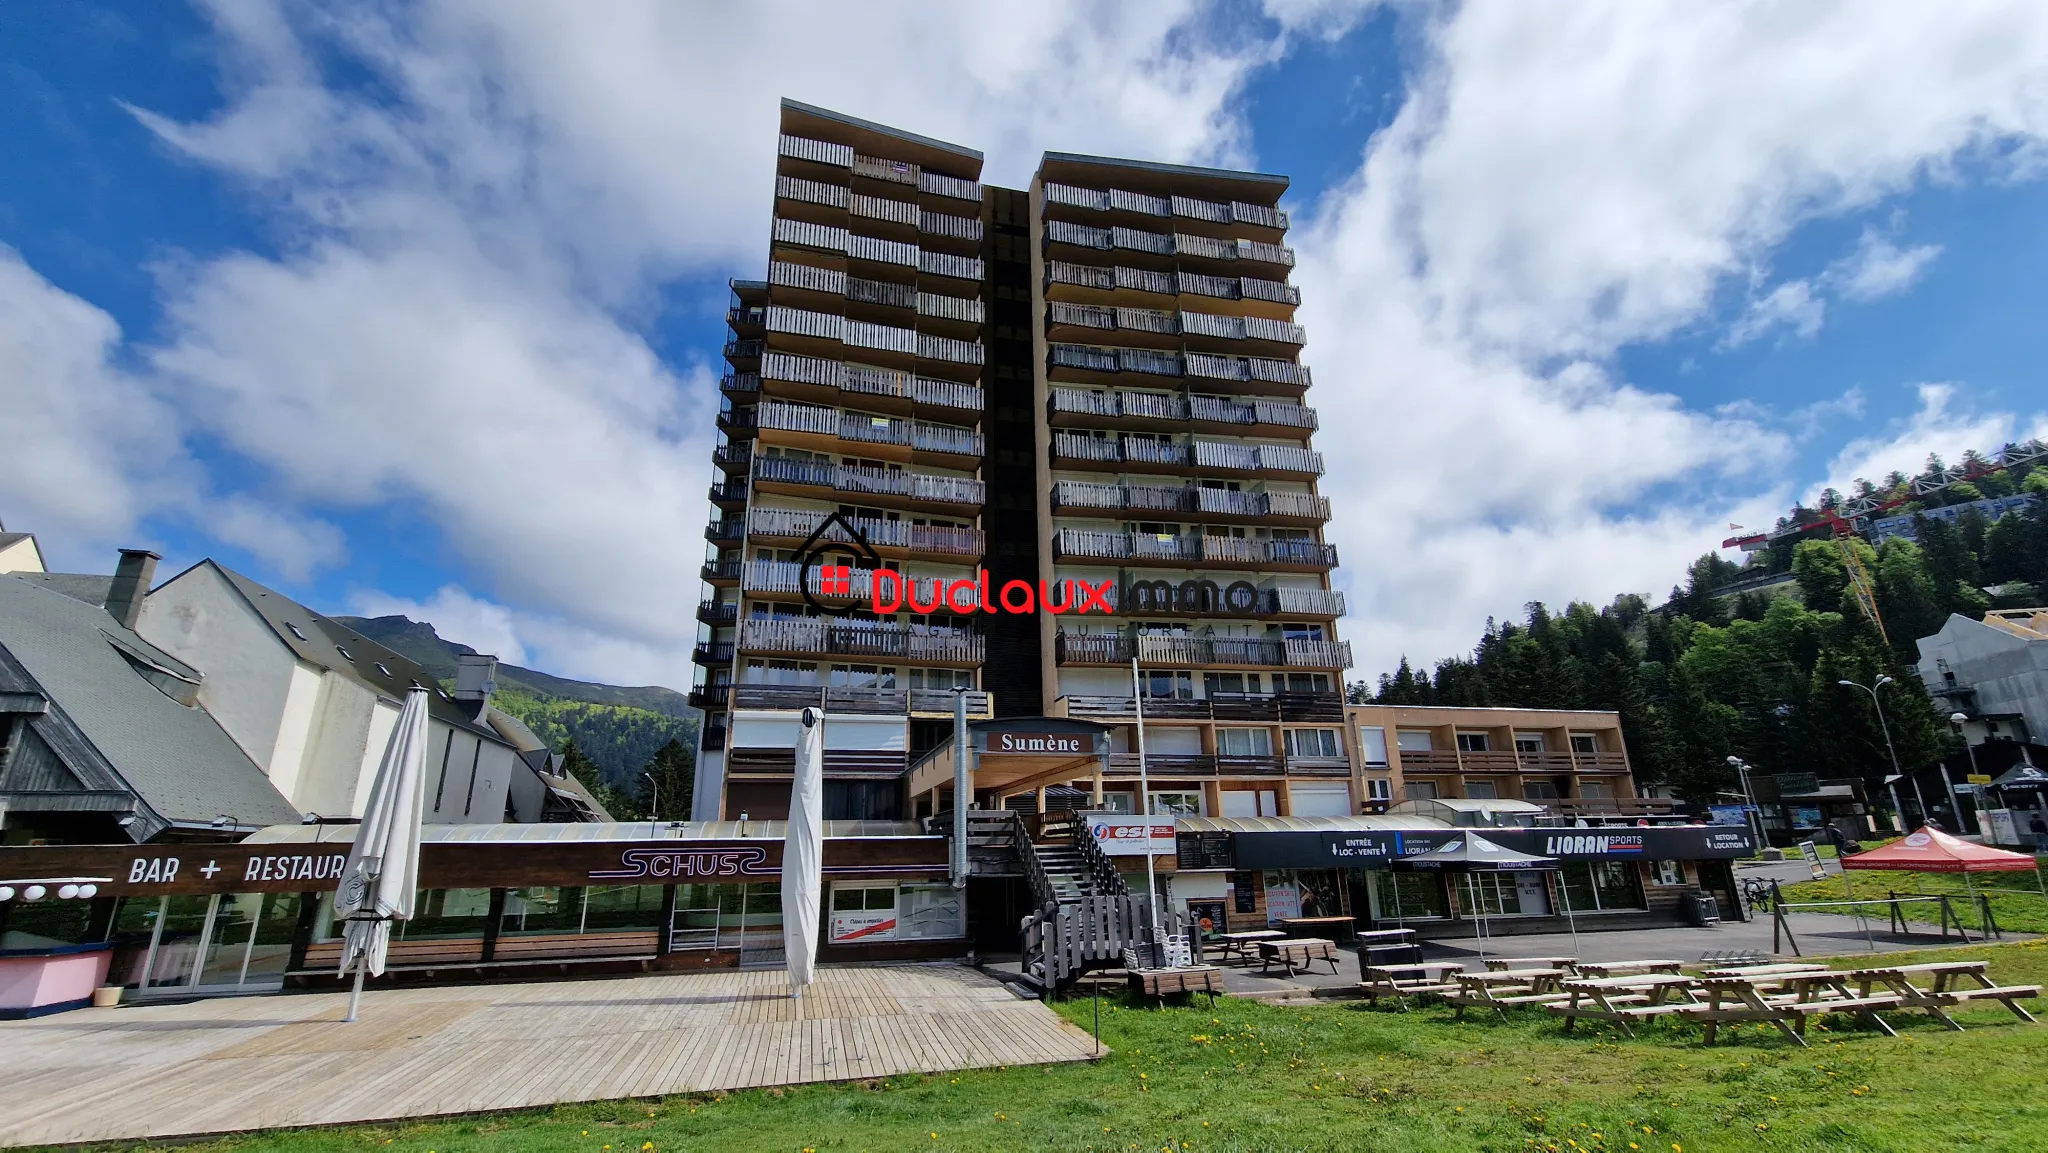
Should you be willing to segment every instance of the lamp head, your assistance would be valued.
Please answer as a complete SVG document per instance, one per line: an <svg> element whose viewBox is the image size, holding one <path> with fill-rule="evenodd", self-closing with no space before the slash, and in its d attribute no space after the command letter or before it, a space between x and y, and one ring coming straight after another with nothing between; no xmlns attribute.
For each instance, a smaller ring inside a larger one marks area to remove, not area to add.
<svg viewBox="0 0 2048 1153"><path fill-rule="evenodd" d="M1877 678L1873 687L1880 687L1893 682L1893 678L1888 675L1884 675Z"/></svg>
<svg viewBox="0 0 2048 1153"><path fill-rule="evenodd" d="M1862 687L1852 680L1842 679L1837 682L1839 686L1850 687Z"/></svg>
<svg viewBox="0 0 2048 1153"><path fill-rule="evenodd" d="M1949 719L1952 723L1960 725L1969 719L1966 713L1960 711L1950 714Z"/></svg>
<svg viewBox="0 0 2048 1153"><path fill-rule="evenodd" d="M1732 766L1742 766L1745 762L1738 756L1731 755L1726 758L1726 763Z"/></svg>

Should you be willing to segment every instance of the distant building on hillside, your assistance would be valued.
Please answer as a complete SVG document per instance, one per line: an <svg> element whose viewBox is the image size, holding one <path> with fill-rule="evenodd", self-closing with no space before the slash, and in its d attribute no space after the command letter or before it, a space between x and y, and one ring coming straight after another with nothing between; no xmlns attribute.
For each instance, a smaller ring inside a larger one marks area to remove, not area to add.
<svg viewBox="0 0 2048 1153"><path fill-rule="evenodd" d="M1987 498L1969 502L1926 509L1917 513L1881 518L1870 522L1869 540L1874 547L1887 540L1896 537L1917 542L1916 518L1953 523L1969 512L1977 512L1988 521L1995 521L2008 513L2024 511L2035 499L2031 493L2009 496Z"/></svg>
<svg viewBox="0 0 2048 1153"><path fill-rule="evenodd" d="M1969 719L1962 725L1967 740L1974 744L1990 740L2030 741L2048 732L2048 607L1990 611L1981 621L1953 613L1937 635L1918 639L1920 679L1947 711L1965 713Z"/></svg>

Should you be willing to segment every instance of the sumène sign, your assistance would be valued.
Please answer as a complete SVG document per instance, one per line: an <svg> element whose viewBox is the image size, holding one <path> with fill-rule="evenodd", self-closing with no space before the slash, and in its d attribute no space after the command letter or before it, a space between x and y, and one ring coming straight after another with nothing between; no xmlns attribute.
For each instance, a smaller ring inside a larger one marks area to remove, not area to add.
<svg viewBox="0 0 2048 1153"><path fill-rule="evenodd" d="M986 752L1004 754L1029 754L1082 755L1092 752L1092 740L1089 734L1068 734L1021 732L1005 732L992 735Z"/></svg>

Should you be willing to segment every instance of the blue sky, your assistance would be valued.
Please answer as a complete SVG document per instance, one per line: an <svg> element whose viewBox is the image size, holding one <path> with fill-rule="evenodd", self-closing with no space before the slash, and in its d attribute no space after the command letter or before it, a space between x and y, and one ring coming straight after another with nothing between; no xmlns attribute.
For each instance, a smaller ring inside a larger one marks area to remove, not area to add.
<svg viewBox="0 0 2048 1153"><path fill-rule="evenodd" d="M178 566L211 554L325 609L429 615L448 635L564 674L630 682L686 682L725 278L761 273L776 97L787 95L984 149L991 182L1021 183L1045 149L1251 166L1289 174L1319 411L1360 676L1464 649L1482 620L1522 604L1662 590L1733 521L1758 525L1824 483L2040 432L2048 204L2040 176L2048 34L2037 6L1820 5L1699 12L1682 5L1398 4L1279 0L1261 6L1053 4L1005 21L963 8L625 5L594 22L574 7L251 3L14 5L0 9L0 407L24 433L0 460L0 520L37 534L59 568L106 569L115 546L149 544ZM784 45L786 88L744 60L769 35Z"/></svg>

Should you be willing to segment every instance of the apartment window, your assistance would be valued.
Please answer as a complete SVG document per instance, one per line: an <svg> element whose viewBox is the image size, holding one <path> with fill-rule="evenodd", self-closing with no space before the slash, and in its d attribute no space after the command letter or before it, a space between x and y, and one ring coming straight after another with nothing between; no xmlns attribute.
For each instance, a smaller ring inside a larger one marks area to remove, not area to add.
<svg viewBox="0 0 2048 1153"><path fill-rule="evenodd" d="M1579 787L1579 793L1582 798L1593 799L1607 799L1612 797L1612 787L1608 782L1587 781L1581 783Z"/></svg>
<svg viewBox="0 0 2048 1153"><path fill-rule="evenodd" d="M1366 796L1368 800L1386 802L1391 800L1391 779L1387 777L1368 777L1364 779Z"/></svg>
<svg viewBox="0 0 2048 1153"><path fill-rule="evenodd" d="M1271 753L1270 731L1262 728L1219 728L1216 733L1218 751L1221 756L1265 756Z"/></svg>
<svg viewBox="0 0 2048 1153"><path fill-rule="evenodd" d="M1486 752L1490 749L1489 735L1485 733L1478 733L1458 732L1456 736L1458 750L1462 752Z"/></svg>
<svg viewBox="0 0 2048 1153"><path fill-rule="evenodd" d="M1147 670L1142 678L1146 697L1168 699L1194 699L1193 679L1191 671L1167 670Z"/></svg>
<svg viewBox="0 0 2048 1153"><path fill-rule="evenodd" d="M1585 733L1572 733L1570 737L1571 751L1575 754L1593 754L1598 751L1597 740L1593 734Z"/></svg>
<svg viewBox="0 0 2048 1153"><path fill-rule="evenodd" d="M1470 799L1496 799L1498 795L1495 782L1488 780L1468 780L1465 784L1465 796Z"/></svg>
<svg viewBox="0 0 2048 1153"><path fill-rule="evenodd" d="M1397 732L1397 748L1403 752L1433 752L1433 738L1431 732L1419 730L1402 730Z"/></svg>
<svg viewBox="0 0 2048 1153"><path fill-rule="evenodd" d="M1554 784L1548 781L1525 781L1523 787L1524 800L1535 801L1557 799L1559 794Z"/></svg>
<svg viewBox="0 0 2048 1153"><path fill-rule="evenodd" d="M921 689L950 690L956 688L973 689L973 674L971 670L961 669L913 669L908 670L908 687L914 690Z"/></svg>
<svg viewBox="0 0 2048 1153"><path fill-rule="evenodd" d="M1309 640L1320 641L1324 639L1324 629L1322 625L1318 624L1284 623L1282 627L1283 636L1284 640Z"/></svg>
<svg viewBox="0 0 2048 1153"><path fill-rule="evenodd" d="M1333 729L1290 729L1284 731L1285 748L1288 756L1335 758L1343 755L1337 731Z"/></svg>
<svg viewBox="0 0 2048 1153"><path fill-rule="evenodd" d="M1640 880L1633 862L1596 860L1563 862L1561 877L1572 910L1578 912L1638 909L1645 907Z"/></svg>
<svg viewBox="0 0 2048 1153"><path fill-rule="evenodd" d="M1154 792L1150 794L1154 814L1181 816L1202 816L1202 794L1196 790L1186 792Z"/></svg>
<svg viewBox="0 0 2048 1153"><path fill-rule="evenodd" d="M895 689L898 671L892 667L881 667L873 665L844 665L836 664L831 666L829 683L832 687L866 689Z"/></svg>
<svg viewBox="0 0 2048 1153"><path fill-rule="evenodd" d="M1657 885L1670 887L1685 885L1682 863L1676 860L1659 860L1654 862L1652 867L1653 881Z"/></svg>
<svg viewBox="0 0 2048 1153"><path fill-rule="evenodd" d="M1330 679L1327 673L1290 673L1285 676L1285 691L1297 693L1326 693L1330 691ZM1281 673L1274 675L1275 683L1275 691L1281 691Z"/></svg>
<svg viewBox="0 0 2048 1153"><path fill-rule="evenodd" d="M1520 754L1540 754L1546 751L1544 737L1539 733L1516 733L1514 737L1515 751Z"/></svg>
<svg viewBox="0 0 2048 1153"><path fill-rule="evenodd" d="M1204 675L1205 695L1213 697L1223 694L1239 694L1246 693L1257 694L1262 692L1262 677L1259 673L1211 672Z"/></svg>
<svg viewBox="0 0 2048 1153"><path fill-rule="evenodd" d="M1385 731L1382 727L1361 727L1357 730L1364 764L1368 766L1384 766L1388 764L1388 754Z"/></svg>
<svg viewBox="0 0 2048 1153"><path fill-rule="evenodd" d="M1436 799L1438 795L1438 788L1436 783L1432 781L1407 781L1404 786L1408 800L1419 800Z"/></svg>

